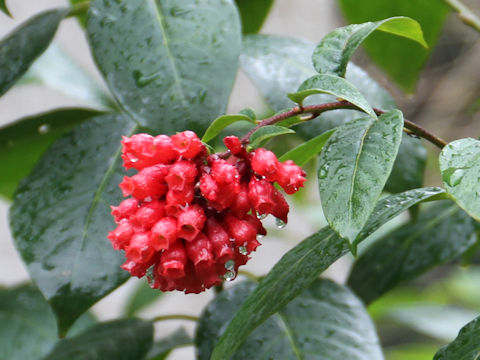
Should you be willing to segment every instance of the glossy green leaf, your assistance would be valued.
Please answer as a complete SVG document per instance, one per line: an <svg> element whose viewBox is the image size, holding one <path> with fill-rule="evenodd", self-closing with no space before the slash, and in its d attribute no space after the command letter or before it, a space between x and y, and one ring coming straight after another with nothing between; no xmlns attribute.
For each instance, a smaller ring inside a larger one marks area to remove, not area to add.
<svg viewBox="0 0 480 360"><path fill-rule="evenodd" d="M116 110L118 107L110 94L93 79L91 75L84 70L79 63L59 47L54 41L49 47L30 68L27 72L17 84L41 84L60 92L69 97L101 109L111 109Z"/></svg>
<svg viewBox="0 0 480 360"><path fill-rule="evenodd" d="M0 288L0 358L7 360L36 360L40 359L52 349L58 340L57 335L57 330L54 316L48 304L40 293L34 286L26 284L10 288ZM78 320L72 328L68 335L70 336L75 334L94 324L96 321L93 316L87 313Z"/></svg>
<svg viewBox="0 0 480 360"><path fill-rule="evenodd" d="M242 68L259 90L274 111L278 111L295 106L295 103L286 97L287 93L295 92L304 80L317 74L311 64L311 55L315 47L313 43L298 39L263 35L250 35L245 37L243 44L243 50L240 60ZM357 88L373 107L388 110L395 108L395 104L391 96L363 70L351 63L347 68L346 79ZM316 136L326 131L359 117L363 113L352 110L336 110L324 113L315 120L309 121L296 128L298 134L308 139ZM330 95L315 95L306 99L306 104L317 104L335 101L335 97Z"/></svg>
<svg viewBox="0 0 480 360"><path fill-rule="evenodd" d="M153 337L153 325L151 322L137 319L124 319L103 323L101 323L90 328L75 337L58 342L56 346L43 360L91 360L104 359L127 360L136 360L141 359L145 356L152 345Z"/></svg>
<svg viewBox="0 0 480 360"><path fill-rule="evenodd" d="M478 317L470 322L461 329L456 339L451 343L440 349L435 355L434 360L478 360L480 357L480 317Z"/></svg>
<svg viewBox="0 0 480 360"><path fill-rule="evenodd" d="M316 279L320 273L327 269L336 260L347 253L349 248L347 243L327 226L316 233L307 238L284 255L261 281L255 290L244 303L231 322L218 343L216 352L219 359L228 357L247 338L250 333L273 314L285 306ZM357 239L357 243L364 239L385 223L411 206L439 195L444 191L439 188L424 188L390 196L379 201L364 229Z"/></svg>
<svg viewBox="0 0 480 360"><path fill-rule="evenodd" d="M335 75L323 74L316 75L304 81L300 86L296 93L291 93L287 96L292 100L299 104L303 104L304 99L309 96L316 94L328 94L348 101L355 105L371 116L375 118L377 117L374 111L368 102L358 90L354 86L344 79Z"/></svg>
<svg viewBox="0 0 480 360"><path fill-rule="evenodd" d="M12 16L8 8L7 7L5 0L0 0L0 10L7 15L11 17L12 17Z"/></svg>
<svg viewBox="0 0 480 360"><path fill-rule="evenodd" d="M416 20L420 25L429 48L424 47L417 43L407 39L390 35L390 34L378 31L374 32L363 44L367 52L377 65L384 69L391 78L405 90L411 92L413 91L420 71L435 46L436 41L442 30L449 9L444 0L433 0L423 1L401 0L390 1L380 0L340 0L339 3L348 22L353 23L360 23L379 20L399 15L406 16Z"/></svg>
<svg viewBox="0 0 480 360"><path fill-rule="evenodd" d="M167 337L159 340L154 343L147 355L145 359L152 360L165 360L171 352L173 350L176 348L193 344L193 340L190 335L186 332L184 328L180 328Z"/></svg>
<svg viewBox="0 0 480 360"><path fill-rule="evenodd" d="M45 51L52 40L55 34L59 24L68 12L66 9L54 9L42 13L30 19L18 27L3 39L0 43L0 95L3 95L28 69L33 62Z"/></svg>
<svg viewBox="0 0 480 360"><path fill-rule="evenodd" d="M143 0L115 1L92 0L90 4L89 19L87 28L89 40L95 60L107 83L120 105L142 125L157 131L172 133L189 129L199 134L204 132L210 122L224 112L236 73L241 43L240 21L234 3L228 0L205 0L200 3L184 0Z"/></svg>
<svg viewBox="0 0 480 360"><path fill-rule="evenodd" d="M139 281L133 292L130 297L126 305L124 310L125 316L129 317L133 316L146 307L151 305L161 297L162 297L164 293L156 289L152 289L146 281Z"/></svg>
<svg viewBox="0 0 480 360"><path fill-rule="evenodd" d="M440 167L443 183L447 191L459 206L467 212L467 213L478 221L480 220L480 141L472 138L466 138L451 142L443 148L439 158Z"/></svg>
<svg viewBox="0 0 480 360"><path fill-rule="evenodd" d="M251 119L251 120L255 121L257 118L255 113L253 109L249 108L245 108L239 111L240 116L241 115L244 115Z"/></svg>
<svg viewBox="0 0 480 360"><path fill-rule="evenodd" d="M324 146L319 158L318 173L320 195L326 219L332 228L342 237L353 242L358 234L362 229L371 214L389 176L396 157L402 136L403 124L403 117L401 111L394 110L380 116L377 120L373 118L361 118L348 123L337 129Z"/></svg>
<svg viewBox="0 0 480 360"><path fill-rule="evenodd" d="M274 125L268 125L260 128L253 133L250 138L250 146L257 147L261 145L261 143L267 140L280 135L295 133L295 131L291 129L282 126Z"/></svg>
<svg viewBox="0 0 480 360"><path fill-rule="evenodd" d="M121 135L129 136L136 131L137 125L121 115L104 115L83 123L53 144L36 165L28 177L20 184L10 211L10 223L16 246L28 268L29 273L56 313L60 335L66 332L73 321L97 301L128 279L128 273L119 268L125 258L122 253L114 250L106 236L115 227L108 205L116 205L123 199L118 186L124 174L120 161Z"/></svg>
<svg viewBox="0 0 480 360"><path fill-rule="evenodd" d="M333 74L342 77L345 75L347 65L354 53L361 44L373 31L378 30L411 39L426 47L428 46L424 39L420 25L415 20L405 17L395 17L375 22L367 22L360 24L354 24L336 29L325 36L317 46L312 56L313 65L318 72L322 74Z"/></svg>
<svg viewBox="0 0 480 360"><path fill-rule="evenodd" d="M249 34L258 32L262 26L268 14L273 3L273 0L235 0L235 2L241 15L242 29L243 34Z"/></svg>
<svg viewBox="0 0 480 360"><path fill-rule="evenodd" d="M368 304L401 282L410 280L434 267L455 259L471 246L476 240L475 234L474 221L456 205L449 202L436 204L421 212L418 219L415 223L409 223L393 231L374 243L354 264L348 282L349 286Z"/></svg>
<svg viewBox="0 0 480 360"><path fill-rule="evenodd" d="M226 354L222 356L216 350L211 358L212 349L225 324L230 320L242 303L255 290L255 284L246 282L240 284L223 292L209 305L200 320L196 335L199 359L255 359L261 360L274 359L283 360L311 358L330 360L344 359L367 360L383 359L383 357L374 326L363 305L347 288L325 279L317 279L309 288L304 290L298 297L274 314L249 336L242 346L238 348L233 357Z"/></svg>
<svg viewBox="0 0 480 360"><path fill-rule="evenodd" d="M0 129L0 162L2 165L2 170L0 173L0 195L5 197L11 199L16 188L20 180L29 174L34 165L40 158L47 148L57 139L80 123L100 113L98 111L81 109L64 109L38 115L19 120Z"/></svg>
<svg viewBox="0 0 480 360"><path fill-rule="evenodd" d="M287 160L293 160L297 165L302 166L306 164L310 160L319 154L327 141L331 136L334 133L335 129L332 129L320 135L305 142L290 150L281 156L278 160L283 162Z"/></svg>
<svg viewBox="0 0 480 360"><path fill-rule="evenodd" d="M385 190L391 193L397 193L412 189L422 187L423 183L427 156L427 152L420 140L408 135L404 133L402 139L396 160L395 161L389 178L385 186Z"/></svg>
<svg viewBox="0 0 480 360"><path fill-rule="evenodd" d="M252 123L256 123L249 116L242 114L236 114L232 115L223 115L214 120L207 129L204 134L201 141L206 143L210 141L218 135L223 129L232 124L239 121L247 121Z"/></svg>

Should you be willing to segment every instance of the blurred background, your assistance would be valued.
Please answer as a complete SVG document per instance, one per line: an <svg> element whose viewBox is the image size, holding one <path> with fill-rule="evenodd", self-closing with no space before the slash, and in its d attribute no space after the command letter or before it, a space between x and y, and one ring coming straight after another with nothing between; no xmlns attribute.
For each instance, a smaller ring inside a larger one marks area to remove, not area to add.
<svg viewBox="0 0 480 360"><path fill-rule="evenodd" d="M438 347L452 340L463 325L478 315L480 308L480 265L480 260L473 255L472 265L460 267L444 266L390 293L368 308L376 323L388 359L430 360ZM406 94L393 84L383 72L376 67L361 50L353 60L370 74L392 94L407 118L435 131L439 136L449 141L460 137L480 137L480 34L462 23L455 13L450 13L437 44L420 77L414 94ZM92 81L98 86L106 88L92 61L84 34L76 20L71 18L62 22L53 45L19 85L0 98L0 127L25 116L61 107L92 107L90 96L80 91L75 93L75 79L62 79L63 68L50 63L49 59L61 53L63 58L72 60L91 80L80 77L78 81ZM333 29L346 23L335 0L276 0L260 33L304 38L316 42ZM289 224L285 229L278 230L272 222L268 222L268 235L245 269L257 275L265 274L287 250L325 224L322 213L318 208L318 198L315 181L310 181L310 186L303 190L293 201ZM29 277L14 247L8 228L8 202L0 198L0 286L11 286L27 281ZM200 295L166 294L157 298L140 313L146 317L175 313L198 315L212 297L211 291ZM4 36L30 16L47 9L67 5L67 0L18 0L7 2L14 19L0 13L0 37ZM131 293L141 287L146 288L144 282L133 279L94 306L93 311L99 319L106 320L121 316L129 305ZM233 113L250 106L259 113L267 111L261 97L245 75L239 72L227 112ZM428 144L429 157L425 185L440 185L436 161L438 151ZM343 283L352 259L345 257L327 271L326 276ZM157 323L156 335L161 338L181 326L192 332L191 323L180 321ZM194 359L193 348L188 347L174 351L172 359ZM478 0L464 1L479 15L480 5ZM405 219L400 218L385 226L392 229ZM43 84L31 80L40 73L44 75ZM55 72L60 80L55 83Z"/></svg>

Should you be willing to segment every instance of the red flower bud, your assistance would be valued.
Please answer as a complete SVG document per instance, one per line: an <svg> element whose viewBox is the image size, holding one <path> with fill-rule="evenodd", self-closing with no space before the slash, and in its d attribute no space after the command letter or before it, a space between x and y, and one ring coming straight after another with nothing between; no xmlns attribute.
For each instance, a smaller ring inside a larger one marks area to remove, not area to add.
<svg viewBox="0 0 480 360"><path fill-rule="evenodd" d="M185 161L178 161L171 166L168 174L165 179L168 185L169 190L178 191L184 191L185 188L195 182L195 178L197 175L197 170L195 164L189 161L183 160Z"/></svg>
<svg viewBox="0 0 480 360"><path fill-rule="evenodd" d="M122 190L124 196L131 195L137 199L141 200L150 197L159 197L165 194L167 189L164 180L168 172L168 166L160 164L152 166L143 169L137 174L131 177L124 177L123 181L119 185Z"/></svg>
<svg viewBox="0 0 480 360"><path fill-rule="evenodd" d="M148 230L159 220L165 216L165 201L152 200L154 201L144 203L137 211L132 217L132 221L136 223L137 225L142 227L147 230Z"/></svg>
<svg viewBox="0 0 480 360"><path fill-rule="evenodd" d="M257 233L255 227L247 221L239 219L231 214L227 214L225 217L225 222L227 226L228 233L235 239L235 244L238 246L245 246L249 242L256 239L256 235Z"/></svg>
<svg viewBox="0 0 480 360"><path fill-rule="evenodd" d="M228 136L223 139L223 141L225 145L230 151L233 155L238 157L241 158L245 158L246 156L246 151L244 147L243 147L239 138L235 136Z"/></svg>
<svg viewBox="0 0 480 360"><path fill-rule="evenodd" d="M187 263L187 255L184 247L181 241L177 241L172 244L161 254L159 264L160 265L157 270L160 275L170 279L177 279L185 276L185 267Z"/></svg>
<svg viewBox="0 0 480 360"><path fill-rule="evenodd" d="M107 237L111 242L114 249L117 250L123 250L130 242L130 240L133 235L134 231L133 227L128 219L121 219L116 229L110 232Z"/></svg>
<svg viewBox="0 0 480 360"><path fill-rule="evenodd" d="M188 159L192 159L202 152L204 146L203 144L194 132L190 131L185 131L174 135L171 137L173 144L173 149L177 151L182 157Z"/></svg>
<svg viewBox="0 0 480 360"><path fill-rule="evenodd" d="M177 223L177 236L188 241L191 241L197 237L202 230L206 219L203 209L198 205L195 204L188 207L182 211L178 214Z"/></svg>
<svg viewBox="0 0 480 360"><path fill-rule="evenodd" d="M150 246L149 235L148 233L135 233L132 237L129 245L125 248L126 254L127 259L131 260L137 263L143 263L148 261L152 257L154 253L154 249Z"/></svg>
<svg viewBox="0 0 480 360"><path fill-rule="evenodd" d="M303 187L303 184L306 180L305 176L306 176L305 172L297 165L293 161L289 160L283 163L279 163L279 172L276 180L278 183L284 190L287 194L292 194L298 191L299 187Z"/></svg>
<svg viewBox="0 0 480 360"><path fill-rule="evenodd" d="M251 165L253 170L259 175L263 177L268 181L276 181L277 177L278 167L279 162L275 154L267 149L259 148L251 153Z"/></svg>
<svg viewBox="0 0 480 360"><path fill-rule="evenodd" d="M152 227L150 237L150 242L152 247L157 251L168 248L177 238L177 222L175 218L171 217L165 217L160 220Z"/></svg>
<svg viewBox="0 0 480 360"><path fill-rule="evenodd" d="M265 180L258 180L253 176L249 183L248 188L248 196L249 200L252 205L253 209L259 214L270 214L276 206L275 201L272 194L276 191L273 185L269 182Z"/></svg>

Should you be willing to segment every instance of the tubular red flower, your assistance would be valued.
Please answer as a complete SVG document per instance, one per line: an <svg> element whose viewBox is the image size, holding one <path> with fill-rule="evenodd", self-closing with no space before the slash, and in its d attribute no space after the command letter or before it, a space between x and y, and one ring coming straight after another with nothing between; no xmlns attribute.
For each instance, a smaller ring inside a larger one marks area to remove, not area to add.
<svg viewBox="0 0 480 360"><path fill-rule="evenodd" d="M139 170L138 174L125 178L119 185L124 195L132 197L111 208L117 227L107 235L115 249L125 251L126 262L121 266L133 276L142 277L148 274L151 287L166 291L178 290L187 293L198 293L227 280L235 279L239 267L247 263L250 254L260 245L256 235L265 235L266 231L257 215L271 214L286 223L289 207L283 196L273 185L274 180L289 193L295 192L305 182L305 173L291 161L280 163L272 152L264 149L257 149L249 155L237 137L228 137L223 140L233 155L225 160L216 155L206 155L206 148L192 131L186 131L172 136L160 135L153 137L147 134L137 134L122 140L122 155L125 167Z"/></svg>

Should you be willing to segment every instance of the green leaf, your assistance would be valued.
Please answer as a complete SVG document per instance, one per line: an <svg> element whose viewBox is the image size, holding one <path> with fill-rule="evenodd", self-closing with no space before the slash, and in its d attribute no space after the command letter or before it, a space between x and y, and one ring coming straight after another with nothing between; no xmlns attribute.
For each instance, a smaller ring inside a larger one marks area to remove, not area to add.
<svg viewBox="0 0 480 360"><path fill-rule="evenodd" d="M412 279L433 267L443 264L456 258L466 250L475 242L474 227L474 221L455 204L440 202L421 212L418 219L415 223L409 223L393 231L377 241L362 255L355 262L348 280L349 286L368 304L401 282Z"/></svg>
<svg viewBox="0 0 480 360"><path fill-rule="evenodd" d="M206 143L210 141L218 135L223 129L232 124L239 121L247 121L251 123L256 123L249 116L242 114L236 114L232 115L223 115L214 120L207 129L204 134L201 141Z"/></svg>
<svg viewBox="0 0 480 360"><path fill-rule="evenodd" d="M332 95L336 97L350 102L355 105L374 118L378 117L368 102L358 90L354 86L344 79L337 76L326 74L319 74L321 75L316 75L304 81L300 86L296 93L291 93L287 96L292 100L299 104L303 104L304 99L310 95L323 93Z"/></svg>
<svg viewBox="0 0 480 360"><path fill-rule="evenodd" d="M288 99L285 94L295 92L304 80L317 74L311 65L311 55L315 47L313 43L298 39L263 35L247 35L243 43L243 50L240 60L242 68L262 94L274 111L278 111L295 106L295 103ZM395 108L395 104L393 98L363 70L351 63L347 68L346 79L357 88L373 107L389 110ZM297 133L307 139L314 137L326 131L362 116L361 112L350 110L336 110L321 114L317 119L306 122L296 128ZM335 101L335 97L328 95L315 95L306 100L306 104L317 104Z"/></svg>
<svg viewBox="0 0 480 360"><path fill-rule="evenodd" d="M136 360L141 359L145 356L152 345L153 339L153 325L151 322L137 319L123 319L99 324L88 329L75 337L58 342L55 348L42 360L86 360L105 359L128 360Z"/></svg>
<svg viewBox="0 0 480 360"><path fill-rule="evenodd" d="M340 257L348 253L348 246L330 227L326 227L304 240L283 256L260 282L258 286L243 304L236 314L218 343L216 351L219 357L223 354L225 359L246 339L251 332L273 314L283 308L303 290L309 286L318 276ZM439 195L444 191L439 188L424 188L410 191L385 198L379 201L362 233L357 238L358 243L386 222L415 204Z"/></svg>
<svg viewBox="0 0 480 360"><path fill-rule="evenodd" d="M18 27L0 42L0 96L4 94L28 69L33 62L45 51L52 40L55 34L59 24L68 12L68 9L54 9L42 13L30 19Z"/></svg>
<svg viewBox="0 0 480 360"><path fill-rule="evenodd" d="M283 360L310 358L317 358L321 353L321 358L327 360L348 359L383 359L374 326L363 305L347 288L325 279L318 279L295 299L273 315L251 334L231 359L274 359ZM255 284L244 282L223 292L209 305L200 320L196 335L199 359L209 359L217 337L221 334L224 325L230 320L247 296L254 291ZM211 359L230 359L231 352L221 354L216 348Z"/></svg>
<svg viewBox="0 0 480 360"><path fill-rule="evenodd" d="M131 0L127 2L94 0L90 4L87 31L94 58L109 87L121 106L141 124L154 130L169 133L189 129L198 133L203 133L211 121L224 112L236 73L241 43L240 25L237 11L232 1L216 0L205 0L198 4L190 1L162 0Z"/></svg>
<svg viewBox="0 0 480 360"><path fill-rule="evenodd" d="M252 120L255 121L256 119L256 115L253 109L249 108L245 108L239 111L239 113L240 115L244 115L248 117Z"/></svg>
<svg viewBox="0 0 480 360"><path fill-rule="evenodd" d="M379 116L378 120L371 118L361 118L348 123L337 129L324 146L319 158L319 169L318 174L320 195L326 219L332 228L342 237L352 243L365 224L371 214L389 176L396 157L402 136L403 124L403 115L397 109Z"/></svg>
<svg viewBox="0 0 480 360"><path fill-rule="evenodd" d="M447 191L459 206L467 212L467 213L478 221L480 221L480 141L472 138L466 138L451 142L443 148L439 158L440 167L443 183Z"/></svg>
<svg viewBox="0 0 480 360"><path fill-rule="evenodd" d="M87 24L87 16L86 12L84 13L76 14L76 17L79 22L81 26L85 28ZM73 5L85 4L88 1L84 0L69 0L70 4Z"/></svg>
<svg viewBox="0 0 480 360"><path fill-rule="evenodd" d="M395 161L389 178L385 186L385 191L392 193L397 193L421 187L423 184L425 168L426 164L427 152L420 140L408 135L404 133L402 139L396 160Z"/></svg>
<svg viewBox="0 0 480 360"><path fill-rule="evenodd" d="M456 339L451 343L440 349L435 355L434 360L477 360L480 356L480 317L478 317L470 322L461 329Z"/></svg>
<svg viewBox="0 0 480 360"><path fill-rule="evenodd" d="M192 345L193 341L190 335L186 332L184 328L181 328L165 338L155 342L148 353L145 359L152 360L165 360L171 352L173 350L179 347L188 345Z"/></svg>
<svg viewBox="0 0 480 360"><path fill-rule="evenodd" d="M57 139L80 123L100 113L98 111L81 109L65 109L37 115L19 120L0 129L0 162L2 165L2 170L0 173L0 195L4 196L10 200L20 180L29 174L34 165L40 158L46 149Z"/></svg>
<svg viewBox="0 0 480 360"><path fill-rule="evenodd" d="M0 0L0 10L4 13L10 17L12 17L12 16L8 8L7 7L5 0Z"/></svg>
<svg viewBox="0 0 480 360"><path fill-rule="evenodd" d="M139 281L128 301L125 307L124 314L128 317L132 317L140 311L146 307L152 304L165 294L157 289L152 289L146 281Z"/></svg>
<svg viewBox="0 0 480 360"><path fill-rule="evenodd" d="M295 133L295 131L291 129L282 126L274 125L268 125L260 128L253 133L250 138L250 147L258 147L264 141L280 135Z"/></svg>
<svg viewBox="0 0 480 360"><path fill-rule="evenodd" d="M41 84L58 91L65 95L101 109L107 109L116 110L118 107L108 92L101 86L69 55L54 42L49 47L30 68L20 81L16 84Z"/></svg>
<svg viewBox="0 0 480 360"><path fill-rule="evenodd" d="M83 123L53 144L37 164L29 176L20 184L10 211L10 223L16 246L28 268L29 273L55 312L60 334L64 334L74 320L100 299L124 282L128 277L128 273L119 268L125 258L122 253L114 250L106 237L109 230L113 230L115 225L111 216L109 206L118 204L122 199L121 191L117 188L124 174L120 159L122 135L129 136L137 130L137 126L123 115L104 115Z"/></svg>
<svg viewBox="0 0 480 360"><path fill-rule="evenodd" d="M9 288L4 288L0 287L0 345L2 359L15 360L37 360L41 358L50 351L58 340L57 335L57 330L54 316L48 304L37 289L31 285L27 284ZM69 332L69 336L94 324L95 320L91 315L87 313L78 320Z"/></svg>
<svg viewBox="0 0 480 360"><path fill-rule="evenodd" d="M424 39L420 25L415 20L405 17L394 17L375 22L368 22L360 24L354 24L336 29L325 36L317 46L312 56L313 65L318 72L322 74L333 74L341 77L345 76L347 65L354 53L360 45L373 31L378 30L405 37L415 41L424 46L428 47Z"/></svg>
<svg viewBox="0 0 480 360"><path fill-rule="evenodd" d="M283 162L287 160L293 160L297 165L301 166L305 165L308 161L318 155L327 141L332 135L336 129L332 129L322 134L303 143L283 154L278 160Z"/></svg>
<svg viewBox="0 0 480 360"><path fill-rule="evenodd" d="M413 91L420 71L435 46L436 41L442 30L449 9L444 0L415 1L407 0L386 1L382 0L340 0L339 3L348 22L353 23L360 23L378 20L400 15L409 17L416 20L420 24L425 40L429 47L428 49L413 41L399 37L394 37L387 33L376 31L364 42L365 49L374 62L387 72L390 77L405 90L409 92Z"/></svg>
<svg viewBox="0 0 480 360"><path fill-rule="evenodd" d="M241 16L242 26L242 30L243 34L249 34L258 32L262 26L270 10L274 0L234 0L237 6Z"/></svg>

